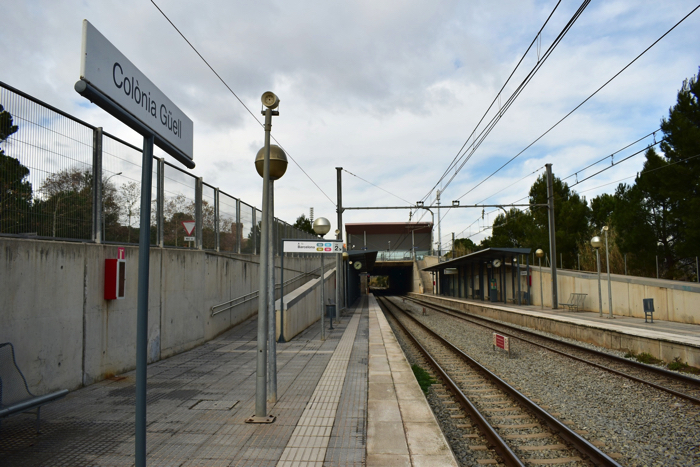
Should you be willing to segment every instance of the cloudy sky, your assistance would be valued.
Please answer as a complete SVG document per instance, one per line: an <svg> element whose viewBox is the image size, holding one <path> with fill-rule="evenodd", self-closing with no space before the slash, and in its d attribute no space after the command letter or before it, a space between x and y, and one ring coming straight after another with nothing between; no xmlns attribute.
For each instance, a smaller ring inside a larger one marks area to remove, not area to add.
<svg viewBox="0 0 700 467"><path fill-rule="evenodd" d="M697 6L697 0L652 1L648 0L593 1L583 12L502 118L457 174L454 169L438 183L556 5L556 1L367 0L344 2L312 1L185 1L155 0L157 4L259 120L261 93L271 89L281 98L280 115L273 120L273 134L294 160L285 177L276 183L276 215L290 223L314 206L316 215L328 217L335 228L335 198L336 166L355 174L343 173L343 201L346 206L400 206L423 199L434 202L436 184L444 189L441 203L511 203L525 196L544 163L552 163L555 175L563 178L658 129L684 79L697 73L700 62L700 10L692 15L573 114L488 181L474 188L486 177L536 139L612 77ZM194 121L195 174L224 191L260 208L261 182L252 162L265 137L261 127L150 1L1 0L3 17L0 33L0 80L140 146L140 137L74 92L73 85L79 77L81 24L85 17ZM581 6L579 1L563 0L484 121L489 122L530 72ZM476 233L493 221L493 213L481 222L481 209L443 210L442 234L445 245L452 233L478 241L489 232ZM573 188L588 198L615 190L615 181L636 174L643 162L642 154ZM408 211L345 211L344 222L408 221ZM649 138L614 156L616 161L654 142ZM604 167L608 161L578 174L578 180ZM316 188L296 163L321 187Z"/></svg>

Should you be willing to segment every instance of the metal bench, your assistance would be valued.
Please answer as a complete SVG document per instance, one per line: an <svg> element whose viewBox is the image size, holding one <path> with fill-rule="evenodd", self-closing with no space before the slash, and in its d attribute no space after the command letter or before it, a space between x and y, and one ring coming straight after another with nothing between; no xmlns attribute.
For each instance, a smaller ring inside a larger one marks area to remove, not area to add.
<svg viewBox="0 0 700 467"><path fill-rule="evenodd" d="M54 392L46 395L36 396L30 392L25 378L18 366L15 359L14 348L11 343L0 343L0 419L31 410L36 409L36 429L39 433L40 423L40 412L41 406L66 396L70 392L66 389Z"/></svg>
<svg viewBox="0 0 700 467"><path fill-rule="evenodd" d="M564 303L558 303L561 305L568 308L572 311L578 311L583 307L585 298L588 294L578 293L571 293L568 302Z"/></svg>

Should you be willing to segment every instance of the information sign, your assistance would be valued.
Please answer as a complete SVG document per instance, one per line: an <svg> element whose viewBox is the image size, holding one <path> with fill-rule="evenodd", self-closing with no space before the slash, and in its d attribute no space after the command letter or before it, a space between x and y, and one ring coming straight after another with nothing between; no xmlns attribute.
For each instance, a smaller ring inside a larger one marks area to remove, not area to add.
<svg viewBox="0 0 700 467"><path fill-rule="evenodd" d="M342 240L306 239L302 240L285 240L283 244L283 251L291 253L313 253L338 254L343 252L343 244Z"/></svg>
<svg viewBox="0 0 700 467"><path fill-rule="evenodd" d="M81 66L80 77L100 91L156 134L176 148L192 161L193 157L193 122L161 91L88 21L84 19L83 24ZM178 76L173 76L174 81Z"/></svg>

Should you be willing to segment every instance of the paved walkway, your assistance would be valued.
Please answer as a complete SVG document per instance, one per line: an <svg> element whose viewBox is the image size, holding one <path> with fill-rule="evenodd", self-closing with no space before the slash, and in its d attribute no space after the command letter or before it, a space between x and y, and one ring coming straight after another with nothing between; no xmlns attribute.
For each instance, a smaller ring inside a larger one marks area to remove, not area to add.
<svg viewBox="0 0 700 467"><path fill-rule="evenodd" d="M254 414L257 322L252 318L202 346L148 366L148 396L147 453L149 466L271 466L456 465L447 445L435 445L435 441L444 440L392 332L372 297L363 297L322 343L318 323L288 343L278 344L278 402L267 411L278 418L270 425L245 424L244 420ZM32 415L21 415L4 420L0 429L0 466L128 466L134 464L134 416L135 390L134 371L72 392L62 400L42 408L42 434L36 435ZM371 454L386 454L387 435L404 442L399 447L400 463L394 463L390 457L367 456L369 445ZM378 388L389 392L393 399L388 401ZM376 357L382 359L381 368L373 368ZM422 434L431 447L423 447ZM377 376L384 386L375 386ZM368 407L370 433L367 437ZM390 411L392 419L382 419ZM370 338L373 351L370 361Z"/></svg>
<svg viewBox="0 0 700 467"><path fill-rule="evenodd" d="M564 309L554 309L547 307L511 304L506 305L502 303L460 298L430 294L424 294L428 297L435 297L450 301L470 303L491 308L502 309L532 316L539 316L556 321L566 322L615 331L657 340L663 340L671 342L676 342L700 348L700 325L666 321L655 319L653 323L645 322L644 318L640 318L616 315L610 320L607 310L600 317L600 313L584 311L571 311ZM418 299L421 295L415 295Z"/></svg>

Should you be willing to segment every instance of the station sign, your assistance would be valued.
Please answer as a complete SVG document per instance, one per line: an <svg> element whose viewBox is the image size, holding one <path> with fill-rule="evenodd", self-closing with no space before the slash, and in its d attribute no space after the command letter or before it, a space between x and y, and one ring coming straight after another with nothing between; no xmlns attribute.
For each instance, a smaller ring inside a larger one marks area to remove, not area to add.
<svg viewBox="0 0 700 467"><path fill-rule="evenodd" d="M302 240L285 240L283 243L283 251L286 253L313 253L338 254L343 252L343 244L342 240L307 239Z"/></svg>
<svg viewBox="0 0 700 467"><path fill-rule="evenodd" d="M193 157L193 122L106 38L87 20L83 20L81 65L80 78L96 88L156 134L176 148L192 161Z"/></svg>

